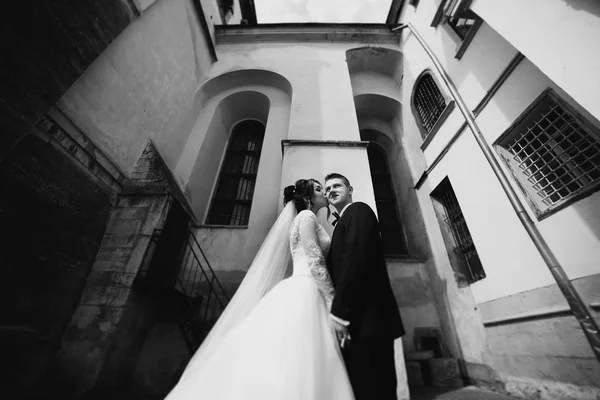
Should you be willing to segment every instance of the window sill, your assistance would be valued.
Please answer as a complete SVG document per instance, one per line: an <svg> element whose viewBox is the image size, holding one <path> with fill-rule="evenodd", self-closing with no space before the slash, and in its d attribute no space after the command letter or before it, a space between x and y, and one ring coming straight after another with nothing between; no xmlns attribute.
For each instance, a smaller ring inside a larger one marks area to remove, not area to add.
<svg viewBox="0 0 600 400"><path fill-rule="evenodd" d="M455 106L455 101L451 100L441 114L436 123L429 134L425 138L420 148L423 152L426 149L436 134L439 130L441 126L452 112Z"/></svg>
<svg viewBox="0 0 600 400"><path fill-rule="evenodd" d="M525 193L525 196L527 200L534 212L538 221L541 221L566 208L581 200L594 194L600 190L600 182L596 183L591 185L585 190L573 196L568 198L563 202L550 207L542 211L539 207L537 202L531 198L529 192L524 192L524 188L520 190ZM522 184L518 186L522 188Z"/></svg>

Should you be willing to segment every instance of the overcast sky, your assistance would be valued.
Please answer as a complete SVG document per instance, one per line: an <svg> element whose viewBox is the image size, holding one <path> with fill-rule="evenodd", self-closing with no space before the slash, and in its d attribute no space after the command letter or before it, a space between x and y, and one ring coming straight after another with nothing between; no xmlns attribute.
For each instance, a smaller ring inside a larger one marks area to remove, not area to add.
<svg viewBox="0 0 600 400"><path fill-rule="evenodd" d="M258 23L310 22L353 23L385 23L392 0L255 0Z"/></svg>

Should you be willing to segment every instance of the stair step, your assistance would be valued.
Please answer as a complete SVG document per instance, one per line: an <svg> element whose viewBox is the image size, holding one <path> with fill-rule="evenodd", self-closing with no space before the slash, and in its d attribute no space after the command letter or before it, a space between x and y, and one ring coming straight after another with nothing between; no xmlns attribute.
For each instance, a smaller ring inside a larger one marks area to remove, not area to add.
<svg viewBox="0 0 600 400"><path fill-rule="evenodd" d="M453 358L437 358L426 361L424 367L427 367L423 374L427 377L425 380L435 387L447 387L458 388L464 386L464 383L460 373L459 365L457 360Z"/></svg>
<svg viewBox="0 0 600 400"><path fill-rule="evenodd" d="M408 361L422 361L429 360L434 358L434 351L430 350L423 350L425 351L421 351L407 352L405 355L405 360Z"/></svg>
<svg viewBox="0 0 600 400"><path fill-rule="evenodd" d="M428 353L426 351L422 352L414 352L413 354L417 359L409 360L407 352L406 365L407 375L409 386L414 387L430 387L453 388L459 388L464 386L464 382L459 369L458 360L451 358L433 358L431 354L419 354L415 355L414 353Z"/></svg>

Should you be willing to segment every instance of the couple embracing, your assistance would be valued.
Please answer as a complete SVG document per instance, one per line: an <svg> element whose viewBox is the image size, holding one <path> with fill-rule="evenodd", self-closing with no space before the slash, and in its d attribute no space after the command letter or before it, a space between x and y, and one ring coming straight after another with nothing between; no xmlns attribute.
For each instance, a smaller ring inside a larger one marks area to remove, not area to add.
<svg viewBox="0 0 600 400"><path fill-rule="evenodd" d="M352 201L353 188L345 176L333 172L325 177L324 186L316 179L302 179L284 189L284 208L267 236L236 293L211 331L189 363L178 383L168 396L166 400L395 400L397 383L394 356L394 340L405 333L391 287L383 255L378 221L372 209L364 203ZM316 213L329 204L336 209L333 234L331 238L317 220ZM293 261L293 274L284 279L290 255Z"/></svg>

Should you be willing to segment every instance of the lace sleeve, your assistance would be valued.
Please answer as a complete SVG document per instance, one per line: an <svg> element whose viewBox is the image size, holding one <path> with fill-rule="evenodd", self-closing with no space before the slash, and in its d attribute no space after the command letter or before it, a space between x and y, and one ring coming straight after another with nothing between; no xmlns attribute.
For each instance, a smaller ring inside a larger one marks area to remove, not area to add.
<svg viewBox="0 0 600 400"><path fill-rule="evenodd" d="M318 241L317 229L318 223L315 215L311 212L307 212L300 216L299 225L300 238L302 247L307 257L311 274L326 302L327 310L330 310L334 295L334 290L331 278L327 269L324 255Z"/></svg>

